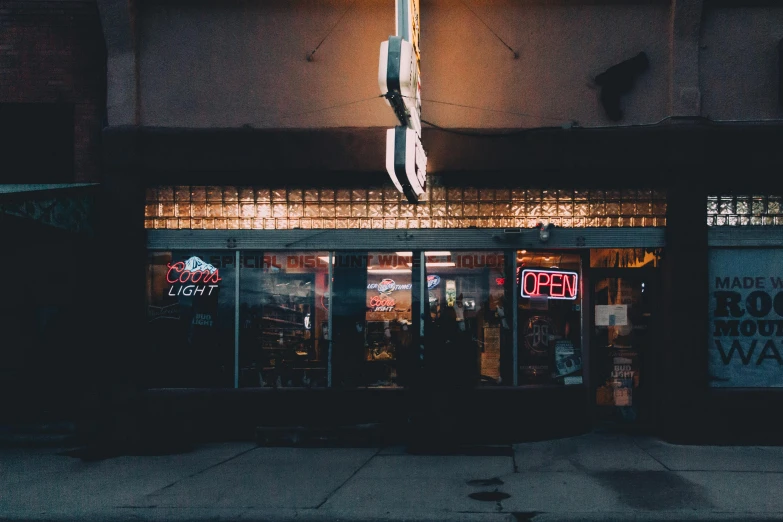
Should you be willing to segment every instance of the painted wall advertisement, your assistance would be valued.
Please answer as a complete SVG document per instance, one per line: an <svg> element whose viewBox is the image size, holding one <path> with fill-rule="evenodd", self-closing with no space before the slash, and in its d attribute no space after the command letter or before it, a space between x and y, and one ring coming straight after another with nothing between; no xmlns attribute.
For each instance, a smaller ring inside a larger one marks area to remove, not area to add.
<svg viewBox="0 0 783 522"><path fill-rule="evenodd" d="M737 249L724 248L710 250L709 271L710 297L709 302L709 366L711 387L783 387L783 351L780 346L783 339L783 249Z"/></svg>

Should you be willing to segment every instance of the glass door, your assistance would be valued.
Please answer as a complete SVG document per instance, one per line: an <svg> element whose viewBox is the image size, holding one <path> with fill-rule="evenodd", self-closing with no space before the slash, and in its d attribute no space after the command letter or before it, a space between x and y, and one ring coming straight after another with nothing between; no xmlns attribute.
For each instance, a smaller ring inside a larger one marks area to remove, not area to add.
<svg viewBox="0 0 783 522"><path fill-rule="evenodd" d="M326 387L327 381L328 345L327 341L328 305L324 299L328 292L328 252L244 252L240 259L242 288L239 309L239 386L244 387Z"/></svg>
<svg viewBox="0 0 783 522"><path fill-rule="evenodd" d="M593 294L592 299L593 307L592 322L593 330L591 363L597 420L644 426L651 420L651 400L655 353L654 338L655 297L657 292L656 272L634 269L593 270L591 279Z"/></svg>

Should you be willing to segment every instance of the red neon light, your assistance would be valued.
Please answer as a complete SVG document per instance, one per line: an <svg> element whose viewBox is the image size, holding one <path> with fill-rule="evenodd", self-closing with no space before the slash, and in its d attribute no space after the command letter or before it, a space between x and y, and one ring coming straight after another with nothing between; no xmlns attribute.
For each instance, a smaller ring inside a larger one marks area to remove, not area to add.
<svg viewBox="0 0 783 522"><path fill-rule="evenodd" d="M495 280L497 285L499 286L503 286L505 283L505 278L496 278Z"/></svg>
<svg viewBox="0 0 783 522"><path fill-rule="evenodd" d="M396 301L394 298L387 295L378 295L372 297L370 301L370 306L374 312L393 312L396 305Z"/></svg>
<svg viewBox="0 0 783 522"><path fill-rule="evenodd" d="M222 280L217 269L213 272L206 270L185 270L185 262L177 262L173 264L167 264L168 270L166 275L166 279L169 284L182 283L217 283Z"/></svg>
<svg viewBox="0 0 783 522"><path fill-rule="evenodd" d="M576 299L578 276L576 272L525 269L522 273L521 282L521 296L527 298L543 296L553 299L565 299L572 300Z"/></svg>

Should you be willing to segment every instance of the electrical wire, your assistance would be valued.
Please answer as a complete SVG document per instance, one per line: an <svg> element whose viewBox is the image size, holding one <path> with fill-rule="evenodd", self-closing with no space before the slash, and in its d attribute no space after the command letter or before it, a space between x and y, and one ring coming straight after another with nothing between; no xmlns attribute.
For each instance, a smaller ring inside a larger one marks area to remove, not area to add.
<svg viewBox="0 0 783 522"><path fill-rule="evenodd" d="M496 109L492 109L450 102L428 99L422 99L421 102L433 103L458 107L485 111L490 112L509 114L531 118L560 122L569 121L568 119L560 117L556 117L513 111Z"/></svg>
<svg viewBox="0 0 783 522"><path fill-rule="evenodd" d="M462 3L500 42L513 53L514 59L519 59L519 53L511 47L494 31L489 26L466 2L465 0L461 0Z"/></svg>
<svg viewBox="0 0 783 522"><path fill-rule="evenodd" d="M307 61L313 61L313 56L324 42L330 35L333 31L340 23L348 12L352 9L356 2L356 0L354 0L345 10L338 19L335 24L331 27L327 33L315 48L312 52L307 55Z"/></svg>
<svg viewBox="0 0 783 522"><path fill-rule="evenodd" d="M465 130L443 127L424 119L419 120L425 124L442 131L454 134L477 137L496 137L511 136L546 130L562 129L562 127L536 127L526 128L508 131L494 132L469 131Z"/></svg>
<svg viewBox="0 0 783 522"><path fill-rule="evenodd" d="M715 120L702 116L676 116L670 115L653 122L638 123L623 125L593 125L583 126L574 121L559 126L541 127L533 127L503 132L491 132L469 131L441 126L421 118L421 122L439 130L456 134L481 137L498 137L522 134L536 131L560 129L595 130L625 129L634 128L646 128L659 126L666 122L671 120L694 121L700 121L705 124L718 126L728 124L745 124L768 125L783 123L783 119L739 120ZM492 111L496 112L507 112L505 111Z"/></svg>
<svg viewBox="0 0 783 522"><path fill-rule="evenodd" d="M285 118L314 113L343 107L376 99L385 97L382 95L374 96L362 99L333 105L300 112L278 115L277 118Z"/></svg>
<svg viewBox="0 0 783 522"><path fill-rule="evenodd" d="M499 137L516 135L545 130L568 129L599 130L654 127L671 120L698 121L711 125L732 124L750 124L769 125L783 123L783 119L733 120L715 120L702 116L676 116L670 115L653 122L637 123L622 125L592 125L582 126L575 120L521 112L487 108L437 100L421 99L422 102L432 103L464 108L552 121L562 123L559 125L532 127L510 130L506 129L496 132L489 129L485 131L474 131L445 127L431 121L420 118L422 123L439 130L455 134L480 137ZM276 119L288 118L336 109L385 97L384 95L377 95L361 99L303 111L278 115Z"/></svg>

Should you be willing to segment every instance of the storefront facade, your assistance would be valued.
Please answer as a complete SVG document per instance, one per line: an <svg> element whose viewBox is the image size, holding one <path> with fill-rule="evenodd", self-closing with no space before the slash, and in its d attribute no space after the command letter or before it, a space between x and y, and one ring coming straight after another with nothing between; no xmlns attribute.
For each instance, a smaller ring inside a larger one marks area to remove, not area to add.
<svg viewBox="0 0 783 522"><path fill-rule="evenodd" d="M505 429L518 437L538 431L506 414L511 410L529 411L540 425L567 411L568 422L554 423L552 433L585 430L602 421L652 426L655 411L654 378L658 346L661 260L664 254L665 194L654 190L593 191L433 187L426 203L411 206L392 188L319 189L199 186L160 186L147 189L147 338L150 388L183 388L236 389L279 392L346 390L396 394L398 415L406 415L405 392L427 383L443 390L462 387L474 390L465 409L465 421L483 409L504 403Z"/></svg>
<svg viewBox="0 0 783 522"><path fill-rule="evenodd" d="M673 441L712 441L736 425L764 424L764 409L781 404L774 368L779 362L768 335L776 318L775 254L782 224L773 195L783 192L778 59L782 10L765 2L520 3L506 0L469 9L452 0L421 1L422 144L427 156L428 197L416 206L404 203L386 173L386 131L399 123L378 88L378 46L395 32L394 12L386 2L337 0L321 7L304 2L190 4L166 0L98 2L108 50L107 124L103 133L107 227L102 281L120 282L110 315L123 325L120 336L111 328L113 371L145 397L218 430L242 418L244 435L260 424L294 424L326 418L348 422L385 420L405 426L419 384L447 390L461 384L473 391L463 396L466 423L492 435L503 425L518 438L544 425L548 436L589 429L607 420L641 427ZM626 90L603 93L599 80L612 70ZM123 260L122 277L112 275L113 260ZM107 373L107 388L121 379Z"/></svg>

